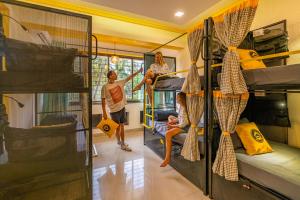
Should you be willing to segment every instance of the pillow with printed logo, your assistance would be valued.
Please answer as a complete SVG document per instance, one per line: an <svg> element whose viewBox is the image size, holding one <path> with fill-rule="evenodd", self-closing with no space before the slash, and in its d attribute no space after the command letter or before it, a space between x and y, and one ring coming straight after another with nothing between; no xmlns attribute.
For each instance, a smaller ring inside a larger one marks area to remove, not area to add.
<svg viewBox="0 0 300 200"><path fill-rule="evenodd" d="M266 67L263 61L261 60L255 60L253 61L241 62L242 69L245 70L253 69L266 68ZM240 57L240 60L251 59L259 56L256 51L252 50L244 49L237 49L238 53Z"/></svg>
<svg viewBox="0 0 300 200"><path fill-rule="evenodd" d="M273 151L271 147L262 134L259 130L255 123L251 122L253 123L244 123L237 125L236 130L237 133L242 142L247 154L250 155L254 155L268 153Z"/></svg>
<svg viewBox="0 0 300 200"><path fill-rule="evenodd" d="M110 138L115 132L116 130L119 126L119 124L115 122L111 119L107 118L107 119L102 118L102 119L98 125L97 124L97 128L98 128L103 132Z"/></svg>

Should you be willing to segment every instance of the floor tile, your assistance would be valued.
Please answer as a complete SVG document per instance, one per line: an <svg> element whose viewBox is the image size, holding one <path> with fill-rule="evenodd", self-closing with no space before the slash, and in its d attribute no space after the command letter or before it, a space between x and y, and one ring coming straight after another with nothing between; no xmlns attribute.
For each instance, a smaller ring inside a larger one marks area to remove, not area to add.
<svg viewBox="0 0 300 200"><path fill-rule="evenodd" d="M115 138L108 139L105 135L94 134L94 142L99 156L94 158L93 191L94 200L162 200L183 200L181 199L192 200L196 199L201 200L208 200L201 191L171 167L161 168L159 166L162 161L158 156L143 144L143 133L140 131L136 131L127 134L126 142L128 143L133 150L132 152L125 152L120 149L116 142Z"/></svg>

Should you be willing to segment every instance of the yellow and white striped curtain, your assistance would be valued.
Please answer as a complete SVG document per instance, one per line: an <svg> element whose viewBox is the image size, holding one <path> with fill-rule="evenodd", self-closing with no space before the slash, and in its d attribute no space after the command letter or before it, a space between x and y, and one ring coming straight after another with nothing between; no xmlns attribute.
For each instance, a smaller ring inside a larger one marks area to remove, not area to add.
<svg viewBox="0 0 300 200"><path fill-rule="evenodd" d="M224 46L228 48L223 60L220 87L221 91L214 92L214 101L222 133L216 159L213 165L213 172L225 177L225 179L232 181L238 181L238 171L236 158L230 134L234 132L241 113L244 111L249 97L246 84L240 68L240 59L236 49L244 39L249 31L255 15L256 9L258 4L258 0L246 0L236 6L213 18L214 21L216 34Z"/></svg>
<svg viewBox="0 0 300 200"><path fill-rule="evenodd" d="M203 113L204 94L201 88L201 82L196 63L199 57L202 46L203 30L203 25L201 25L195 29L190 33L188 35L188 45L192 62L192 64L188 74L182 87L182 91L187 94L186 100L187 104L187 110L191 124L181 154L184 158L191 161L195 161L200 159L199 149L198 144L198 134L197 132L198 128L197 126L200 120Z"/></svg>
<svg viewBox="0 0 300 200"><path fill-rule="evenodd" d="M223 59L223 64L220 84L221 90L223 94L241 94L247 92L247 88L242 74L240 68L240 60L239 56L237 52L237 48L244 39L249 31L254 18L258 2L258 0L248 0L218 16L213 18L216 34L224 46L226 46L228 49Z"/></svg>
<svg viewBox="0 0 300 200"><path fill-rule="evenodd" d="M230 134L234 132L239 119L241 114L244 110L247 104L248 99L250 94L246 93L239 95L224 95L219 91L214 91L214 104L217 111L220 126L222 133L220 140L219 148L217 154L213 167L213 172L225 177L225 179L233 181L238 181L238 171L236 158L233 145Z"/></svg>

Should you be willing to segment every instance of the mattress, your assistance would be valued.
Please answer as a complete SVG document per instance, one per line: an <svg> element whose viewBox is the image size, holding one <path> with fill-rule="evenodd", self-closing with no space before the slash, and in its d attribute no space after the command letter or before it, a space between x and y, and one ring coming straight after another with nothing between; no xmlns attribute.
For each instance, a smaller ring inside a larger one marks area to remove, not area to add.
<svg viewBox="0 0 300 200"><path fill-rule="evenodd" d="M171 78L160 80L157 81L155 89L158 90L181 90L182 86L184 82L185 78L181 78L175 77L173 78Z"/></svg>
<svg viewBox="0 0 300 200"><path fill-rule="evenodd" d="M20 92L25 91L23 92L31 91L33 92L42 90L45 91L57 91L73 89L80 89L84 88L84 82L83 77L77 74L71 73L61 73L39 72L16 72L0 71L0 91L16 91Z"/></svg>
<svg viewBox="0 0 300 200"><path fill-rule="evenodd" d="M38 176L43 176L51 174L55 174L61 172L73 171L77 171L85 169L86 159L86 152L79 152L74 155L69 155L59 159L53 160L48 160L36 162L7 162L7 155L3 156L3 161L0 161L0 188L2 189L10 185L16 185L19 181L20 185L24 180L24 183L28 183L30 179L34 179ZM1 195L1 189L0 192Z"/></svg>
<svg viewBox="0 0 300 200"><path fill-rule="evenodd" d="M155 121L154 126L154 131L155 133L160 135L164 137L166 137L165 136L167 129L166 121ZM188 133L181 133L173 137L173 142L175 142L182 145L184 144L187 134ZM198 139L199 142L203 143L204 141L204 140L203 136L199 136ZM204 145L200 145L200 151L203 152L204 152Z"/></svg>
<svg viewBox="0 0 300 200"><path fill-rule="evenodd" d="M300 84L300 64L295 64L293 65L287 65L281 66L271 67L260 69L247 70L243 70L243 75L247 85L250 89L259 89L260 87L263 89L268 88L272 89L273 88L284 89L295 88L299 88ZM220 78L221 74L218 74L218 81L220 84Z"/></svg>
<svg viewBox="0 0 300 200"><path fill-rule="evenodd" d="M285 144L273 142L269 142L275 152L259 155L249 156L241 149L236 152L237 160L238 162L239 174L263 186L279 193L291 199L300 200L300 194L299 196L300 186L300 149L298 148L291 147Z"/></svg>
<svg viewBox="0 0 300 200"><path fill-rule="evenodd" d="M181 90L183 84L185 80L185 78L174 77L170 77L162 80L158 80L156 84L155 90ZM204 84L204 77L202 76L200 76L201 83L202 87Z"/></svg>

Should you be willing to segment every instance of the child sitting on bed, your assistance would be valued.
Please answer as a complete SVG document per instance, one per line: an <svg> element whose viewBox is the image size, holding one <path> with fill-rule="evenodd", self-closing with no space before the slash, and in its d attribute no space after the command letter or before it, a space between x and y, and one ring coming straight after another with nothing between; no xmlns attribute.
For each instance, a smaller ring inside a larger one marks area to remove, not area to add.
<svg viewBox="0 0 300 200"><path fill-rule="evenodd" d="M159 166L164 167L169 164L171 156L172 144L172 137L180 133L184 132L188 132L189 126L190 126L190 122L188 116L186 104L186 94L182 92L181 92L177 94L176 98L177 102L179 105L178 118L171 116L168 117L168 130L166 133L165 137L166 149L166 154L163 163Z"/></svg>
<svg viewBox="0 0 300 200"><path fill-rule="evenodd" d="M149 99L150 103L152 103L152 86L154 83L157 77L157 76L171 72L167 64L164 62L162 53L161 52L157 52L155 55L155 63L150 66L145 75L143 80L133 89L133 92L140 90L143 84L146 83L146 89Z"/></svg>

